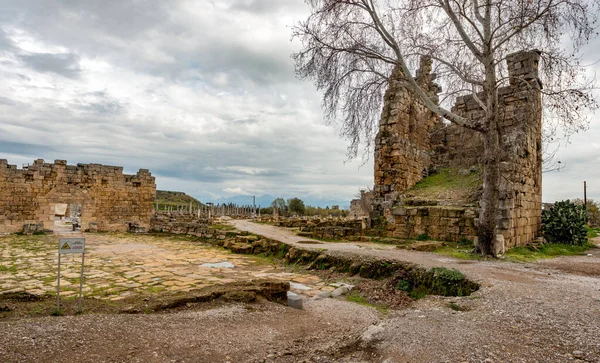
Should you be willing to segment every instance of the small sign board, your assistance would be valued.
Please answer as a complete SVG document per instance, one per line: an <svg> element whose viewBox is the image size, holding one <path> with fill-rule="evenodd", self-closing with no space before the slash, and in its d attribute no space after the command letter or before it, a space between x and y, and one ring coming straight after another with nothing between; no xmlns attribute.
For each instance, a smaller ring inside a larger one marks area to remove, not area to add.
<svg viewBox="0 0 600 363"><path fill-rule="evenodd" d="M60 310L60 278L61 254L76 254L80 253L82 258L81 265L80 288L78 311L81 312L82 298L82 292L84 273L85 247L85 238L61 238L58 245L59 249L58 258L57 288L57 310Z"/></svg>
<svg viewBox="0 0 600 363"><path fill-rule="evenodd" d="M85 248L85 238L64 238L60 239L59 246L59 254L70 254L83 253Z"/></svg>

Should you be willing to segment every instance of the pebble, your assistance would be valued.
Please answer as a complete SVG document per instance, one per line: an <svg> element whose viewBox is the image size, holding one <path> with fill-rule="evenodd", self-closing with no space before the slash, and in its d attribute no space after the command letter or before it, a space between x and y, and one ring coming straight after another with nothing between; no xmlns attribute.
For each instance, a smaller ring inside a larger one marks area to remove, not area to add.
<svg viewBox="0 0 600 363"><path fill-rule="evenodd" d="M368 327L367 327L361 335L360 338L363 344L368 344L375 340L379 339L385 330L382 326L378 325L372 325Z"/></svg>

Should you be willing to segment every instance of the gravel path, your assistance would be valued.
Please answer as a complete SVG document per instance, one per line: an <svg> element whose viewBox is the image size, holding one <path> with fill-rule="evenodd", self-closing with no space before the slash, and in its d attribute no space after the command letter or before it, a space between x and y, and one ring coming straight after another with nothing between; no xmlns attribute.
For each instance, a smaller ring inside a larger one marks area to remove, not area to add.
<svg viewBox="0 0 600 363"><path fill-rule="evenodd" d="M139 315L115 315L95 314L79 316L32 318L0 322L0 362L157 362L254 362L273 361L292 362L323 356L320 360L326 361L327 352L339 342L343 342L365 326L380 322L379 314L373 309L349 302L330 299L307 302L305 310L297 310L278 304L264 301L248 305L230 305L205 311L186 311L174 313ZM345 361L371 361L371 353L364 360L359 352Z"/></svg>
<svg viewBox="0 0 600 363"><path fill-rule="evenodd" d="M268 302L245 305L228 305L205 311L193 306L180 312L143 315L92 315L14 319L0 322L0 362L322 362L563 362L581 360L600 363L600 250L591 250L592 256L563 257L538 263L518 264L499 261L461 261L434 254L398 250L389 246L364 243L327 243L312 245L297 243L305 240L283 229L234 220L236 227L302 247L326 248L331 251L410 261L427 267L442 266L459 269L483 287L470 297L454 298L430 297L415 302L410 308L383 315L372 308L341 300L331 299L305 301L305 310L298 310Z"/></svg>
<svg viewBox="0 0 600 363"><path fill-rule="evenodd" d="M482 288L471 297L455 298L430 297L417 302L409 309L393 313L382 325L377 334L379 352L391 362L472 361L559 362L577 359L600 363L600 249L590 250L591 256L567 256L536 263L521 264L498 261L462 261L435 254L396 249L390 246L366 243L323 243L315 246L334 252L352 253L360 255L409 261L427 267L440 266L458 269L481 284ZM286 229L245 221L231 221L238 228L305 248L311 246L297 242L308 239L296 236Z"/></svg>

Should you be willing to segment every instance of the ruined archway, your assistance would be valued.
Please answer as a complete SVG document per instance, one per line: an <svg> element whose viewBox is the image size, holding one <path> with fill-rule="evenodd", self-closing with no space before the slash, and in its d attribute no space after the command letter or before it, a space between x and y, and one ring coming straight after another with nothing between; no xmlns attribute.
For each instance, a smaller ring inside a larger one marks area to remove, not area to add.
<svg viewBox="0 0 600 363"><path fill-rule="evenodd" d="M94 201L88 191L77 185L71 184L56 186L42 198L46 203L40 203L41 210L39 214L48 216L46 228L52 229L56 232L60 231L64 231L65 226L71 224L78 226L85 226L84 229L89 227L89 224L96 221L93 214L94 208ZM65 218L56 219L63 216Z"/></svg>

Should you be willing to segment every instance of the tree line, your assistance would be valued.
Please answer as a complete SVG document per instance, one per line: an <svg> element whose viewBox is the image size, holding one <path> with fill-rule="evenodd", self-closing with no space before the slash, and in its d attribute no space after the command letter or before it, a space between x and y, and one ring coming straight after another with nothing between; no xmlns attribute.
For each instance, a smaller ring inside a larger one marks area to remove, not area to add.
<svg viewBox="0 0 600 363"><path fill-rule="evenodd" d="M328 206L324 208L307 205L299 198L295 197L286 200L283 198L276 198L269 207L261 208L260 211L261 215L268 215L273 214L275 208L277 209L280 216L320 216L325 217L329 216L338 217L345 217L348 215L348 211L332 206L331 208Z"/></svg>

